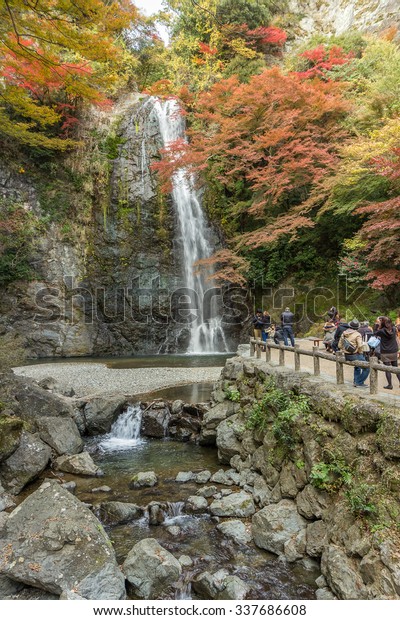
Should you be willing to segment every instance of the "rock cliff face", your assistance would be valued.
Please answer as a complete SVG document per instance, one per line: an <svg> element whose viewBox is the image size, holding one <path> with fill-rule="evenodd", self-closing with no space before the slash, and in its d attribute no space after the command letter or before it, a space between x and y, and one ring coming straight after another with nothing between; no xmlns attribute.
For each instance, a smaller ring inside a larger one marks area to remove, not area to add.
<svg viewBox="0 0 400 620"><path fill-rule="evenodd" d="M105 121L113 130L113 146L108 156L105 189L100 200L94 187L91 197L92 202L90 219L75 236L66 240L61 225L54 221L37 235L32 260L36 278L30 282L18 282L10 285L0 301L0 321L12 327L24 337L29 357L61 356L116 355L137 353L186 352L189 332L180 321L179 297L182 263L179 248L175 242L176 221L171 200L161 193L150 164L159 159L162 142L156 116L152 114L153 100L147 96L133 95ZM6 162L0 163L0 198L21 204L39 218L43 216L39 195L29 175L10 171Z"/></svg>
<svg viewBox="0 0 400 620"><path fill-rule="evenodd" d="M299 35L308 36L319 33L339 35L350 30L358 30L364 32L378 33L393 26L400 27L400 6L398 0L290 0L288 10L292 13L301 17L299 24Z"/></svg>

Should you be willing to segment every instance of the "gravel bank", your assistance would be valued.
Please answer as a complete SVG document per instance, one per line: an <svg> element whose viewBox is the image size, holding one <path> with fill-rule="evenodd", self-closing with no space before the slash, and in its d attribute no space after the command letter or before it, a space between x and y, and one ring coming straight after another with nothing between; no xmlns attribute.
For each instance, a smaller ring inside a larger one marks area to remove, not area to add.
<svg viewBox="0 0 400 620"><path fill-rule="evenodd" d="M190 383L209 382L215 381L220 377L221 367L179 368L162 367L154 368L110 369L105 364L97 363L54 363L36 365L13 368L15 374L31 378L38 381L46 377L53 377L62 391L73 388L77 397L106 393L117 393L129 396L152 391L163 388Z"/></svg>

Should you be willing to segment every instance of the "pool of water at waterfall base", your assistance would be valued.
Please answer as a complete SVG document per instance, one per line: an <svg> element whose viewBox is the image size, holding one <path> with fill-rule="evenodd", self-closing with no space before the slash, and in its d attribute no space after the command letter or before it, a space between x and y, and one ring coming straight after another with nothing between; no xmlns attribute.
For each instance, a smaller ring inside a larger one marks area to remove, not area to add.
<svg viewBox="0 0 400 620"><path fill-rule="evenodd" d="M223 367L227 359L237 354L232 353L192 354L169 354L149 355L125 357L71 357L49 358L31 359L26 361L26 365L50 363L96 363L105 364L108 368L113 369L146 368L169 367L189 368L206 367Z"/></svg>
<svg viewBox="0 0 400 620"><path fill-rule="evenodd" d="M257 548L252 544L239 546L223 536L216 528L217 523L209 514L199 514L181 514L169 517L163 525L151 526L145 518L133 521L128 524L106 528L115 548L118 562L122 563L132 547L143 538L154 538L165 548L176 556L187 555L193 559L193 566L187 569L182 580L206 570L212 573L222 568L244 580L251 588L250 598L261 600L315 599L315 579L320 573L315 570L307 570L302 566L280 562L274 555ZM136 445L120 450L107 447L107 437L96 437L88 440L86 446L95 462L104 471L104 477L98 479L74 477L66 474L65 479L77 482L77 497L84 502L96 504L106 501L126 501L145 507L152 501L173 503L185 501L190 495L195 495L201 486L194 482L176 483L175 478L179 471L191 471L196 472L207 469L213 473L221 468L215 448L202 447L191 443L176 442L168 439L138 439ZM154 488L129 489L129 481L136 472L153 470L160 480ZM109 486L112 490L107 493L92 493L91 489L103 485ZM166 527L171 525L177 525L181 529L178 536L172 536ZM171 598L182 598L178 590L171 593ZM246 519L246 526L250 529L251 519ZM239 491L237 487L231 487L233 491Z"/></svg>

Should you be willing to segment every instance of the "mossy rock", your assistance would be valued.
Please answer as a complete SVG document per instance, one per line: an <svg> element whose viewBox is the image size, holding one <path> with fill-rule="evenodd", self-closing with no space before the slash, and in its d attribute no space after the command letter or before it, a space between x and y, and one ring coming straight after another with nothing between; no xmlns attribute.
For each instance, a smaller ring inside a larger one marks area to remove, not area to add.
<svg viewBox="0 0 400 620"><path fill-rule="evenodd" d="M386 458L400 458L400 415L396 413L387 413L382 416L382 421L380 424L378 431L378 437L377 442L382 452Z"/></svg>
<svg viewBox="0 0 400 620"><path fill-rule="evenodd" d="M17 448L20 442L20 438L23 427L23 422L21 419L12 417L7 415L0 415L0 462L6 460Z"/></svg>

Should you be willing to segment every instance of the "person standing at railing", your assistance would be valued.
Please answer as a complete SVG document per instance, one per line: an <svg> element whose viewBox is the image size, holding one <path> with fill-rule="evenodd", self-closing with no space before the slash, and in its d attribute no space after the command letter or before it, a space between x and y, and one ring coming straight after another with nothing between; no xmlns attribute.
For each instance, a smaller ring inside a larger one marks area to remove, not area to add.
<svg viewBox="0 0 400 620"><path fill-rule="evenodd" d="M261 309L257 309L256 313L253 318L252 322L254 331L254 337L257 339L261 339L262 331L264 326L263 313Z"/></svg>
<svg viewBox="0 0 400 620"><path fill-rule="evenodd" d="M285 346L288 346L288 339L290 339L291 345L293 348L295 345L293 329L294 320L295 318L293 313L291 312L289 307L286 307L284 312L281 315L281 323L283 332L284 342Z"/></svg>
<svg viewBox="0 0 400 620"><path fill-rule="evenodd" d="M269 332L271 331L271 316L267 310L264 310L263 315L263 320L262 339L265 343L269 336Z"/></svg>
<svg viewBox="0 0 400 620"><path fill-rule="evenodd" d="M378 317L379 323L379 328L376 333L376 337L380 339L381 343L380 346L381 360L385 366L389 366L398 367L398 354L399 348L397 338L397 331L390 318L385 316ZM383 389L393 389L392 380L392 375L389 371L385 371L387 384ZM400 383L400 375L398 375L399 385Z"/></svg>
<svg viewBox="0 0 400 620"><path fill-rule="evenodd" d="M349 323L349 327L343 331L340 337L338 345L339 350L344 352L346 361L366 361L363 351L363 344L362 337L358 330L360 326L359 321L355 318ZM354 387L363 388L367 387L364 383L370 372L369 368L354 367Z"/></svg>

